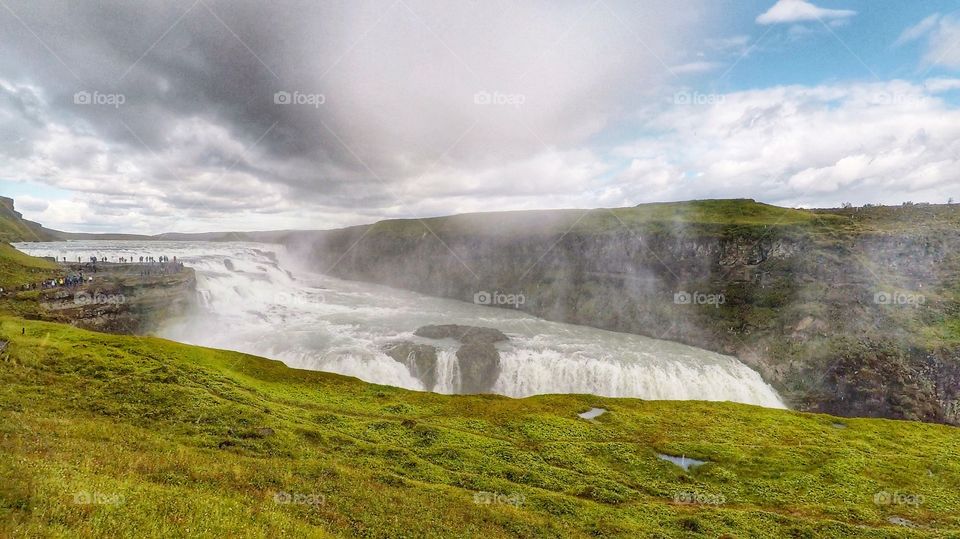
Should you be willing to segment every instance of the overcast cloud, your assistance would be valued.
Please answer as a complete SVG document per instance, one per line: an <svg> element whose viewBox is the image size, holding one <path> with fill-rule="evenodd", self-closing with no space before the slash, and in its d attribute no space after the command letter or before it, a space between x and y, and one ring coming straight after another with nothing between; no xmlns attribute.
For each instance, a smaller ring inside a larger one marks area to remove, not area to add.
<svg viewBox="0 0 960 539"><path fill-rule="evenodd" d="M18 196L18 205L29 217L62 229L142 232L334 227L391 217L532 208L614 206L705 196L749 196L776 203L819 205L876 195L877 186L889 187L883 198L905 200L913 192L945 197L958 115L939 95L953 83L941 80L938 88L895 80L812 87L779 87L702 95L686 88L686 76L722 77L755 50L746 35L701 39L721 13L693 0L598 0L594 2L416 1L270 2L199 0L180 2L61 2L8 0L0 11L0 179L46 185L72 195L52 201L41 195ZM811 13L831 19L851 19L853 10L824 10L806 2L783 0L756 19L762 24L808 20ZM926 40L931 58L954 31L952 20L936 17L902 39ZM873 93L902 96L872 101ZM936 62L953 61L949 49Z"/></svg>

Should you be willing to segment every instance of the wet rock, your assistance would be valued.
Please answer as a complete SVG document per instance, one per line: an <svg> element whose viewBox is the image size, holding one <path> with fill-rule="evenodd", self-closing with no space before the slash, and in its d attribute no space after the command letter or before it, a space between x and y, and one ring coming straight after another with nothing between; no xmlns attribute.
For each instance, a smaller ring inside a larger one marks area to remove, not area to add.
<svg viewBox="0 0 960 539"><path fill-rule="evenodd" d="M405 341L388 345L384 349L386 354L398 362L406 366L411 375L421 381L427 391L432 391L436 383L437 349L432 346Z"/></svg>
<svg viewBox="0 0 960 539"><path fill-rule="evenodd" d="M459 392L468 394L483 393L489 393L501 372L500 355L493 343L486 342L480 343L466 343L461 346L456 353L460 372Z"/></svg>
<svg viewBox="0 0 960 539"><path fill-rule="evenodd" d="M430 325L419 328L414 332L416 336L433 339L451 338L462 343L492 343L510 340L507 336L499 330L491 328L477 327L453 324L445 325Z"/></svg>
<svg viewBox="0 0 960 539"><path fill-rule="evenodd" d="M460 375L457 389L458 393L489 393L501 372L500 355L494 344L510 340L507 336L497 329L453 324L445 325L430 325L419 328L413 334L417 336L432 339L453 339L462 343L456 354Z"/></svg>

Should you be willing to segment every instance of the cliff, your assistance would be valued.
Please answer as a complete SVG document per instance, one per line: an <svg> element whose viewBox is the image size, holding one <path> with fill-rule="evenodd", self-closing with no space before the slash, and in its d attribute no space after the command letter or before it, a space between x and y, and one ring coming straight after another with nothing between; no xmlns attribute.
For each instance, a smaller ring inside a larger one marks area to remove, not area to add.
<svg viewBox="0 0 960 539"><path fill-rule="evenodd" d="M196 283L194 270L188 267L175 272L169 264L170 271L160 272L161 265L98 263L95 268L89 264L71 264L64 267L65 273L74 275L82 271L84 276L94 279L79 285L41 290L37 296L40 308L36 318L67 323L82 328L112 333L131 334L148 334L157 329L161 322L183 315L196 304Z"/></svg>
<svg viewBox="0 0 960 539"><path fill-rule="evenodd" d="M35 241L49 241L60 239L60 235L55 231L47 229L35 222L23 219L22 214L14 209L14 200L8 197L0 196L0 242Z"/></svg>
<svg viewBox="0 0 960 539"><path fill-rule="evenodd" d="M492 213L419 220L397 220L326 232L290 235L286 242L320 270L339 277L373 282L438 296L520 309L543 318L678 341L741 358L778 389L794 408L844 415L875 416L960 424L960 291L955 284L960 271L960 208L944 206L808 211L779 208L745 200L645 205L635 208Z"/></svg>

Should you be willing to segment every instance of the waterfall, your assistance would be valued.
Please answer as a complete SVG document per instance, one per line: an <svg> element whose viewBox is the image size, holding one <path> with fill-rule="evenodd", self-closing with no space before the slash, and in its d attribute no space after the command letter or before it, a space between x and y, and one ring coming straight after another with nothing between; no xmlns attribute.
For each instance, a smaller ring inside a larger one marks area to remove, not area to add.
<svg viewBox="0 0 960 539"><path fill-rule="evenodd" d="M174 256L196 271L198 291L202 299L196 312L184 319L170 321L157 332L160 336L191 344L234 350L280 360L291 367L340 373L373 382L423 391L425 385L411 374L407 367L384 353L385 346L402 340L437 346L435 392L457 393L460 375L456 341L430 341L412 335L420 325L452 323L500 329L511 339L498 345L501 371L492 388L495 393L516 397L550 393L579 393L648 399L733 401L772 407L785 407L775 391L754 371L735 358L667 341L542 320L512 309L496 309L364 283L341 280L305 270L281 246L249 243L100 241L80 241L15 244L18 249L36 256L78 257L107 257Z"/></svg>

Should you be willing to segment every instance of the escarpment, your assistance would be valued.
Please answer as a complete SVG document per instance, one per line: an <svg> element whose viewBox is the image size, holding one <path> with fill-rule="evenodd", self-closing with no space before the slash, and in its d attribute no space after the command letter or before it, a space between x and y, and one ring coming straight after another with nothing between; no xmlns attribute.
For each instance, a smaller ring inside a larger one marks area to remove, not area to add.
<svg viewBox="0 0 960 539"><path fill-rule="evenodd" d="M797 409L847 415L888 417L960 424L960 291L960 211L957 207L923 208L803 211L768 206L749 201L705 201L693 203L607 210L574 210L467 215L416 221L385 221L367 226L288 236L287 245L316 266L338 277L370 282L496 307L515 308L546 319L671 340L736 356L755 369ZM496 297L522 297L524 301L500 305Z"/></svg>

